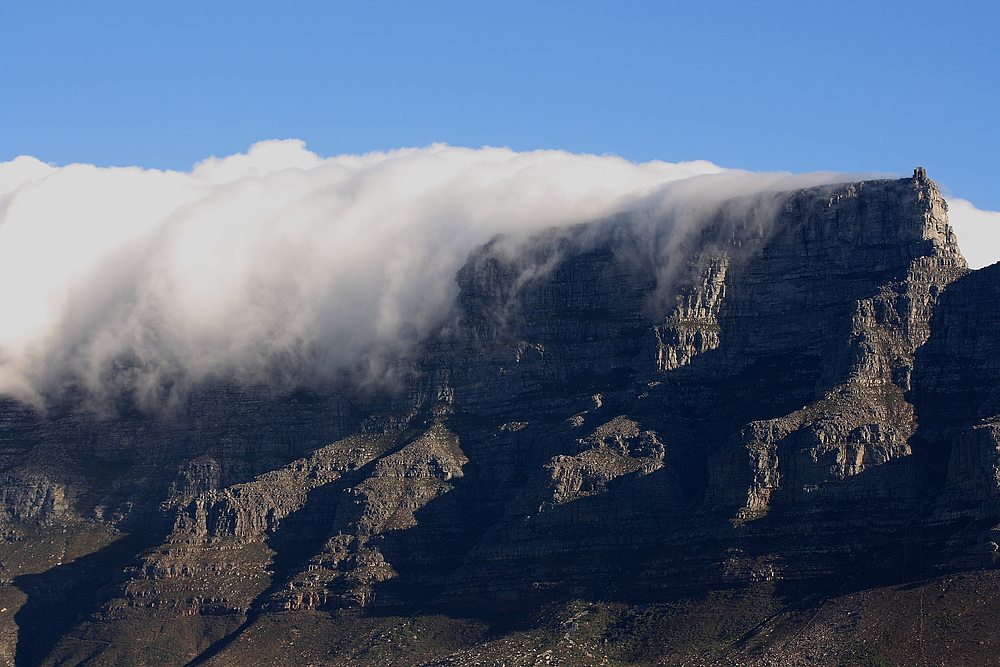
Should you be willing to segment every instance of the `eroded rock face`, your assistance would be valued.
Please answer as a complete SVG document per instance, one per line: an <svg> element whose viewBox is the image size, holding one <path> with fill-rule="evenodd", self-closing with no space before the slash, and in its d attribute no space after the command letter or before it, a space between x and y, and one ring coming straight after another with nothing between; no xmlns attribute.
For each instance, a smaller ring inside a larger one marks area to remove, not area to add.
<svg viewBox="0 0 1000 667"><path fill-rule="evenodd" d="M648 599L696 585L818 578L886 542L917 520L940 526L968 515L985 520L1000 514L1000 298L1000 274L994 267L969 274L947 221L946 205L933 182L920 178L826 186L721 204L701 229L680 235L627 215L539 237L514 254L499 240L475 250L459 275L461 317L459 327L430 342L398 392L382 396L346 389L289 393L207 386L171 417L132 415L109 424L72 408L44 416L7 403L0 439L6 483L0 491L0 519L10 532L20 526L96 524L150 534L152 542L106 591L105 610L170 609L182 614L243 614L359 606L417 608L433 604L500 607L552 596L590 594L625 600ZM955 546L940 566L961 561L964 551Z"/></svg>

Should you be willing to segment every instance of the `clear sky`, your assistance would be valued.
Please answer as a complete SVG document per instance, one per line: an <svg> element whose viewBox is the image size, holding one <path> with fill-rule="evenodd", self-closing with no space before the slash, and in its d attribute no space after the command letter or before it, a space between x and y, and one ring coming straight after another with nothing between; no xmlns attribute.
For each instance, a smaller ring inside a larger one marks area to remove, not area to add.
<svg viewBox="0 0 1000 667"><path fill-rule="evenodd" d="M259 140L297 138L324 156L444 142L458 146L508 146L516 150L558 148L574 152L613 153L633 161L706 159L725 167L755 170L886 172L906 174L920 164L951 193L985 209L1000 210L1000 1L689 2L425 1L399 2L143 2L0 1L0 162L25 153L59 165L73 162L186 170L209 155L234 155Z"/></svg>

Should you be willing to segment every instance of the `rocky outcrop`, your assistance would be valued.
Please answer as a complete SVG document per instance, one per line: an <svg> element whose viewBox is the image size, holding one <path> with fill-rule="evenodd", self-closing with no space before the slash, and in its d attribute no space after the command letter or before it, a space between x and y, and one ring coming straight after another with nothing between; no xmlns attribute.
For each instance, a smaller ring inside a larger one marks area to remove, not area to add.
<svg viewBox="0 0 1000 667"><path fill-rule="evenodd" d="M729 262L729 256L708 257L697 257L693 263L698 270L697 279L679 295L677 307L664 323L654 328L659 344L657 367L659 371L670 371L687 364L698 354L720 347L720 327L718 321L718 314L725 297L725 277Z"/></svg>

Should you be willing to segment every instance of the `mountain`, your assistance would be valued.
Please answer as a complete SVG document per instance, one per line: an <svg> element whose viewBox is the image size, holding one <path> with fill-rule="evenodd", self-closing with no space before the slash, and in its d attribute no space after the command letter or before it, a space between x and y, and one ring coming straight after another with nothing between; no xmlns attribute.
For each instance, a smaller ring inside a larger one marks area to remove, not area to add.
<svg viewBox="0 0 1000 667"><path fill-rule="evenodd" d="M125 393L114 406L98 406L70 386L41 408L6 399L0 407L0 525L0 663L12 665L597 665L996 664L994 628L1000 511L1000 266L969 271L947 221L947 203L920 168L912 178L839 184L728 200L703 212L698 225L636 212L518 240L500 236L473 251L458 275L458 315L412 354L399 356L389 380L375 383L347 374L340 382L297 387L240 384L222 377L199 385L169 406L151 412Z"/></svg>

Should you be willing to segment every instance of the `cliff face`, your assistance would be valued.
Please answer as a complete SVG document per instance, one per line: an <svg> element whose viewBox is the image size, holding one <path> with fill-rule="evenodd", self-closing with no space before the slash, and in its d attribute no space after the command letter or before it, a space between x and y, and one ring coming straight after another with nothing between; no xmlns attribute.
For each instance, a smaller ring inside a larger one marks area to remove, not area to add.
<svg viewBox="0 0 1000 667"><path fill-rule="evenodd" d="M665 600L680 591L764 582L822 582L895 553L910 575L989 564L991 526L1000 512L1000 336L1000 274L993 267L969 274L947 222L946 205L934 183L918 178L843 184L723 203L697 231L673 230L630 215L543 235L515 250L502 238L475 250L458 276L460 324L427 343L400 389L381 394L345 389L283 393L263 388L203 387L168 416L125 412L116 420L100 419L71 401L43 415L8 401L0 412L0 518L6 532L7 657L21 664L76 655L70 637L123 638L166 617L227 617L191 643L188 656L149 664L179 664L244 640L240 625L279 612L353 608L497 610L580 596L629 603ZM68 533L89 536L75 559L49 556L17 561L15 546ZM94 584L72 610L46 621L54 583L78 576L86 558ZM918 565L904 564L913 549L935 555Z"/></svg>
<svg viewBox="0 0 1000 667"><path fill-rule="evenodd" d="M914 439L914 447L925 456L924 479L930 492L938 492L935 515L938 520L961 517L972 517L989 520L997 515L1000 434L997 429L1000 416L1000 265L995 264L965 276L951 285L935 311L931 336L918 352L913 401L923 419Z"/></svg>

